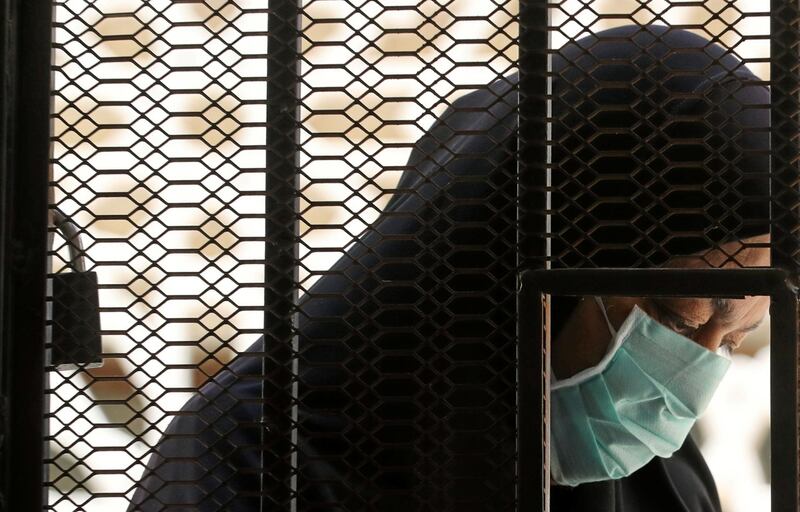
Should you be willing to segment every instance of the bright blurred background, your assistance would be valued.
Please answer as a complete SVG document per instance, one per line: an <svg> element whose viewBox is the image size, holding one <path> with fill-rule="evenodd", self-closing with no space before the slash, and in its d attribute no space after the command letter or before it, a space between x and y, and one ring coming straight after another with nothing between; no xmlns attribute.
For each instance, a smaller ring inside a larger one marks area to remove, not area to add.
<svg viewBox="0 0 800 512"><path fill-rule="evenodd" d="M770 369L769 350L769 322L765 322L760 328L752 333L733 357L733 364L720 385L705 414L698 423L693 433L714 477L725 512L770 511L769 433L770 415L769 373Z"/></svg>
<svg viewBox="0 0 800 512"><path fill-rule="evenodd" d="M267 0L54 0L53 188L55 204L83 228L90 269L99 273L105 365L96 370L52 373L50 377L49 510L123 511L132 487L142 473L147 454L173 416L197 388L259 337L263 324L264 169L266 154ZM377 217L391 195L414 143L455 98L516 70L517 0L306 0L302 9L301 212L300 281L305 289L342 254L343 248ZM762 455L769 421L767 325L748 342L697 430L728 512L769 510L769 487ZM583 1L552 1L553 48L584 34L634 22L692 26L700 34L717 40L751 63L753 72L768 77L769 32L764 2L757 0L717 0L698 2L617 0ZM53 261L56 272L62 268L67 254L61 242Z"/></svg>

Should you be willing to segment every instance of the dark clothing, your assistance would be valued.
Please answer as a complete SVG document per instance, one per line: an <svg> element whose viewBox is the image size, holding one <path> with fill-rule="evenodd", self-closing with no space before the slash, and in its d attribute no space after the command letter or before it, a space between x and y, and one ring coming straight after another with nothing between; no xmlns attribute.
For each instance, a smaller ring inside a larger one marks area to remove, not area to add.
<svg viewBox="0 0 800 512"><path fill-rule="evenodd" d="M668 459L656 458L628 477L613 481L583 484L574 488L559 486L551 487L551 511L556 512L586 512L720 512L721 508L715 484L703 458L692 439L688 438L680 450Z"/></svg>
<svg viewBox="0 0 800 512"><path fill-rule="evenodd" d="M299 341L298 511L333 511L508 510L512 509L515 443L515 183L515 96L511 94L516 74L460 99L415 147L396 193L380 217L347 252L300 300ZM258 479L253 472L259 465L258 435L260 358L244 352L200 390L169 427L151 460L133 501L136 511L258 511Z"/></svg>
<svg viewBox="0 0 800 512"><path fill-rule="evenodd" d="M300 300L297 511L514 511L516 420L516 326L515 303L516 253L516 73L457 100L415 146L395 194L380 217ZM146 511L258 511L260 356L260 341L205 385L173 421L152 456L130 509ZM689 439L671 459L656 459L626 479L552 490L552 512L701 512L721 510L714 483L696 446ZM603 74L610 70L561 59L553 64L565 81L582 65L591 73ZM563 183L575 162L555 158L554 184ZM618 159L597 163L599 173L627 171ZM699 48L698 37L678 30L675 44L688 41ZM698 85L679 75L673 87L691 91ZM565 139L553 153L582 152ZM626 265L642 264L633 256L608 253ZM590 51L613 56L616 50L599 44ZM593 194L619 196L621 191L599 187ZM707 49L696 54L698 65L717 50ZM610 94L609 104L625 104L627 96ZM555 330L567 312L554 310ZM554 241L554 250L564 250L564 238ZM616 43L628 51L622 58L630 58L629 43ZM555 91L575 85L555 83ZM653 27L644 37L664 30ZM734 59L721 53L713 58Z"/></svg>
<svg viewBox="0 0 800 512"><path fill-rule="evenodd" d="M454 108L483 107L481 113L451 111L442 118L457 129L480 134L456 135L441 123L417 144L399 189L381 218L309 293L302 302L299 455L298 511L387 511L444 510L456 503L459 511L513 510L515 430L514 400L514 294L513 163L511 142L514 75L459 100ZM141 511L256 511L258 479L252 470L259 467L258 432L253 424L259 413L259 358L243 354L197 393L172 423L150 462L133 501ZM671 460L656 459L629 478L569 488L553 487L551 511L701 512L720 510L714 484L696 447L689 441ZM472 196L472 205L453 205L445 190L461 200ZM393 263L389 257L416 257L416 265L404 260ZM379 350L389 350L394 355L377 361ZM415 237L389 238L399 233L416 233ZM438 368L451 368L447 377L437 374ZM447 142L451 152L440 146L436 139ZM407 308L417 302L419 312Z"/></svg>

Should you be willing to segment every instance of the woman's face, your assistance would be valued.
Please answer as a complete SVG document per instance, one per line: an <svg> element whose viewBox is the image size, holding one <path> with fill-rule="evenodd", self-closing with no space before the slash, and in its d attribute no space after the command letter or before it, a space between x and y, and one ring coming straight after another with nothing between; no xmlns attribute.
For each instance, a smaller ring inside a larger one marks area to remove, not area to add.
<svg viewBox="0 0 800 512"><path fill-rule="evenodd" d="M635 304L660 323L693 340L710 350L716 350L725 344L734 350L738 348L748 333L754 330L761 324L769 308L769 296L748 296L741 299L683 298L644 298L610 297L604 298L611 323L624 321L623 315L614 313L615 309L627 315ZM744 239L744 244L737 242L728 243L702 257L681 257L675 259L665 266L673 268L698 268L753 267L769 265L769 248L764 246L754 247L750 244L765 245L769 243L769 235Z"/></svg>
<svg viewBox="0 0 800 512"><path fill-rule="evenodd" d="M734 350L738 348L748 333L758 327L763 320L769 308L769 296L749 296L739 299L619 297L603 297L609 321L618 329L636 305L657 321L713 351L725 345ZM552 366L557 378L564 378L598 363L607 350L610 334L597 304L594 300L582 300L562 330L557 336L552 347ZM697 256L675 258L665 266L673 268L731 268L769 266L769 235L762 235L722 245L719 249Z"/></svg>

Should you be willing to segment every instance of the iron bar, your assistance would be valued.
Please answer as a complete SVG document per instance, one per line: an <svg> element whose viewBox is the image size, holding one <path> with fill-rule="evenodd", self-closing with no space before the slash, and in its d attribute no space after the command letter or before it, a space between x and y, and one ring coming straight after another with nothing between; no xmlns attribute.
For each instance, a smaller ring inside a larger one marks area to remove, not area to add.
<svg viewBox="0 0 800 512"><path fill-rule="evenodd" d="M797 291L792 285L776 289L771 299L770 310L771 321L770 328L770 418L771 511L776 512L796 512L800 497L798 493L798 364L798 300Z"/></svg>
<svg viewBox="0 0 800 512"><path fill-rule="evenodd" d="M800 153L800 142L797 137L800 130L800 65L800 6L796 1L772 0L770 11L770 44L771 64L770 68L771 120L771 198L772 210L771 251L772 266L790 271L796 280L800 261L800 176L798 172L798 157Z"/></svg>
<svg viewBox="0 0 800 512"><path fill-rule="evenodd" d="M44 458L44 360L47 223L50 118L51 6L48 2L4 1L1 24L3 71L0 119L0 223L0 347L1 351L0 408L2 464L2 482L0 510L41 510L44 502L44 472L41 462Z"/></svg>
<svg viewBox="0 0 800 512"><path fill-rule="evenodd" d="M295 407L294 403L297 347L294 321L298 279L297 230L297 120L299 75L298 62L299 4L294 1L272 2L268 19L267 109L266 210L265 314L264 353L262 366L263 384L262 426L261 511L292 510L295 446Z"/></svg>
<svg viewBox="0 0 800 512"><path fill-rule="evenodd" d="M547 260L546 217L549 154L548 133L549 57L548 2L540 0L521 0L520 5L519 68L518 147L517 230L517 269L544 268ZM544 464L548 431L548 404L545 398L547 382L545 371L547 350L547 315L544 309L525 309L529 306L518 293L516 307L518 322L517 351L518 364L517 377L517 398L518 460L516 489L519 510L546 510L548 501L549 477L548 468ZM524 339L542 339L542 345L519 343ZM530 371L519 372L521 366Z"/></svg>

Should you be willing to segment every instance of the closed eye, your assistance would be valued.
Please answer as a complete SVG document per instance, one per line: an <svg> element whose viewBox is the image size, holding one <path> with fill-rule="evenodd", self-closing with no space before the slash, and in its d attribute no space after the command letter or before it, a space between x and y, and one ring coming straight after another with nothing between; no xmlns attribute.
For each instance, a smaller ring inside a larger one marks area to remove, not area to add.
<svg viewBox="0 0 800 512"><path fill-rule="evenodd" d="M668 322L670 323L669 327L681 334L687 337L690 337L696 333L699 328L682 323L678 323Z"/></svg>
<svg viewBox="0 0 800 512"><path fill-rule="evenodd" d="M744 333L748 333L753 331L759 328L765 319L762 317L759 321L751 325L738 330L737 332Z"/></svg>
<svg viewBox="0 0 800 512"><path fill-rule="evenodd" d="M733 333L727 336L723 340L723 344L728 344L732 350L738 349L746 334L751 332L759 328L765 319L763 318L757 322L746 327L737 330Z"/></svg>
<svg viewBox="0 0 800 512"><path fill-rule="evenodd" d="M693 325L687 322L685 318L672 311L656 300L651 300L651 304L653 304L657 312L659 321L660 321L677 332L685 336L689 337L699 329L700 325Z"/></svg>

